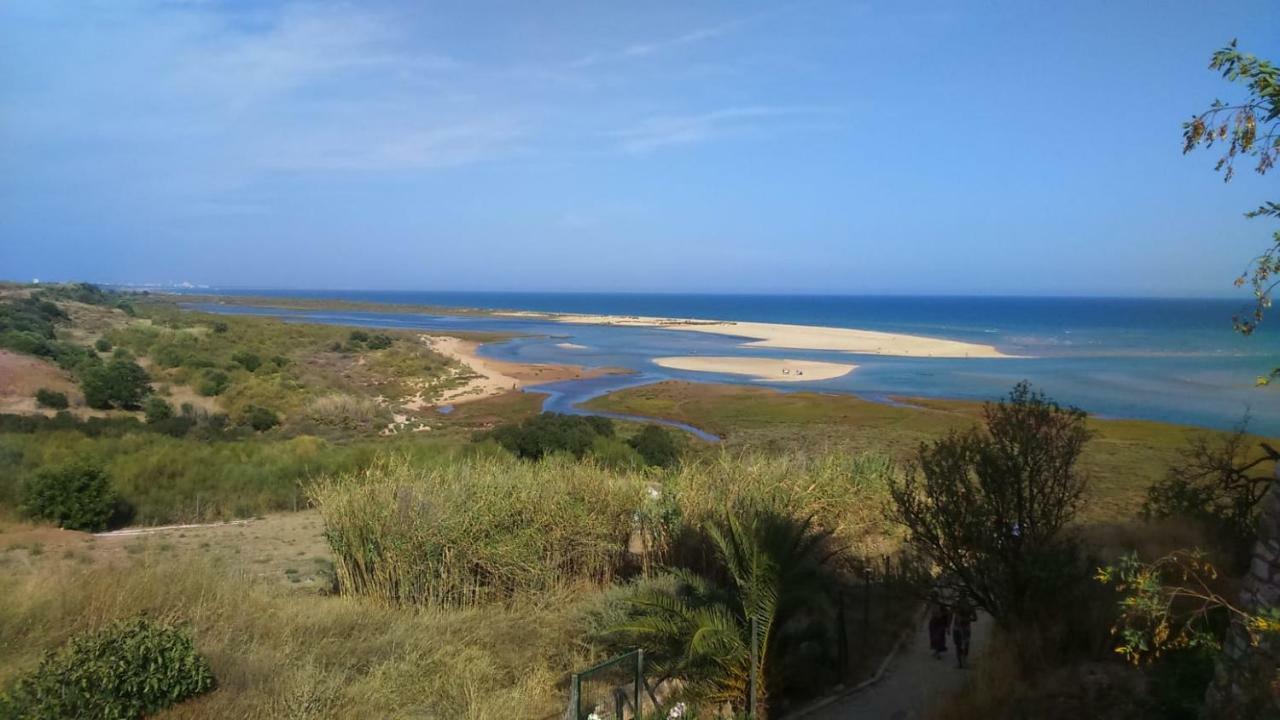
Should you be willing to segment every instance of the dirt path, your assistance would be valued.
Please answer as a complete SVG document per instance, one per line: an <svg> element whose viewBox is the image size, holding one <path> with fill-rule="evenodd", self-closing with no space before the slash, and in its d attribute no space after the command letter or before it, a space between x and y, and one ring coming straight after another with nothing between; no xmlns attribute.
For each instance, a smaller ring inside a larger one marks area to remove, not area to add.
<svg viewBox="0 0 1280 720"><path fill-rule="evenodd" d="M948 638L949 655L941 659L934 659L927 645L927 617L919 625L912 636L907 638L881 680L872 686L805 714L797 715L792 719L818 720L924 720L929 710L961 688L972 669L957 669L954 651ZM979 664L992 628L991 618L981 612L972 629L970 668Z"/></svg>

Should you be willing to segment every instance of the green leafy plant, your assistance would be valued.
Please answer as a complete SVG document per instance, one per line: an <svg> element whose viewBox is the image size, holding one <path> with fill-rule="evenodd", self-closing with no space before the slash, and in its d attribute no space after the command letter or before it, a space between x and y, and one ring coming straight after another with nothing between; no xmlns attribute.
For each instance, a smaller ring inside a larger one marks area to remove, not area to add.
<svg viewBox="0 0 1280 720"><path fill-rule="evenodd" d="M44 388L42 388L36 391L35 397L37 404L43 407L60 410L65 409L69 406L69 401L65 393Z"/></svg>
<svg viewBox="0 0 1280 720"><path fill-rule="evenodd" d="M100 352L110 352L113 347L111 342L107 338L103 337L96 340L94 344L95 349Z"/></svg>
<svg viewBox="0 0 1280 720"><path fill-rule="evenodd" d="M207 662L197 651L191 637L182 629L143 618L115 622L99 631L78 636L58 650L48 653L33 672L18 679L0 699L0 716L19 718L98 718L114 720L131 720L156 713L175 704L210 691L215 687L215 680Z"/></svg>
<svg viewBox="0 0 1280 720"><path fill-rule="evenodd" d="M22 505L23 512L31 517L57 522L62 528L98 532L127 517L127 507L112 487L110 479L100 468L84 463L77 463L68 465L40 470L24 487Z"/></svg>
<svg viewBox="0 0 1280 720"><path fill-rule="evenodd" d="M630 616L612 628L611 633L629 644L645 647L653 659L651 669L663 678L681 679L684 695L696 704L729 705L740 712L749 704L749 682L753 671L764 681L757 689L757 705L762 717L767 717L768 700L798 668L803 656L797 649L831 635L835 593L831 561L835 555L828 532L816 529L809 520L798 520L776 512L749 508L730 512L707 527L706 533L715 554L715 566L704 573L681 569L670 570L666 582L643 584L627 601ZM830 657L812 657L811 674L830 666ZM756 667L751 667L751 634L754 620L757 646Z"/></svg>

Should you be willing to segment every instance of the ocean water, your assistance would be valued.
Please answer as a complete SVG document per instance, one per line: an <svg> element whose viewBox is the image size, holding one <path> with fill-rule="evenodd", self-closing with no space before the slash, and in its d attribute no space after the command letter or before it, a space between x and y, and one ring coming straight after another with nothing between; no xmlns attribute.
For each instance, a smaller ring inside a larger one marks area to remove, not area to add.
<svg viewBox="0 0 1280 720"><path fill-rule="evenodd" d="M976 359L890 358L840 353L741 347L742 339L681 331L561 324L537 319L341 311L289 311L216 305L201 307L216 312L250 312L279 315L301 321L432 330L490 330L522 334L514 341L485 345L481 352L500 359L631 368L647 380L678 379L768 385L739 376L669 370L655 365L651 359L667 355L750 355L856 363L859 369L842 378L816 382L771 384L779 389L853 393L873 399L912 396L994 400L1023 378L1061 402L1075 404L1099 416L1144 418L1221 428L1232 427L1248 414L1252 431L1280 436L1280 388L1256 388L1255 378L1280 362L1280 331L1266 325L1251 338L1232 332L1231 317L1245 308L1240 301L1203 299L810 296L253 290L218 291L238 295L317 298L448 307L661 316L836 326L926 335L990 344L1024 359ZM583 399L636 382L636 377L555 384L547 408L569 410Z"/></svg>

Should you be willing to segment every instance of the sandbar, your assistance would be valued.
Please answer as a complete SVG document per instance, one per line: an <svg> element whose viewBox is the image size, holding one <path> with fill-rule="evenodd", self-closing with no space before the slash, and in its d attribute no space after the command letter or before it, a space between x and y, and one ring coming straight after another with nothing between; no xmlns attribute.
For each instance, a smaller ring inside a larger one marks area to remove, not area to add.
<svg viewBox="0 0 1280 720"><path fill-rule="evenodd" d="M844 376L855 369L857 365L815 361L735 356L679 356L655 358L653 362L662 367L691 371L733 374L751 376L759 380L790 382L800 382L825 380Z"/></svg>
<svg viewBox="0 0 1280 720"><path fill-rule="evenodd" d="M1006 354L991 345L924 336L845 328L777 323L745 322L633 316L539 313L524 311L499 314L521 317L538 317L565 323L644 327L707 333L748 338L744 346L825 351L904 357L961 358L1009 358L1018 356Z"/></svg>

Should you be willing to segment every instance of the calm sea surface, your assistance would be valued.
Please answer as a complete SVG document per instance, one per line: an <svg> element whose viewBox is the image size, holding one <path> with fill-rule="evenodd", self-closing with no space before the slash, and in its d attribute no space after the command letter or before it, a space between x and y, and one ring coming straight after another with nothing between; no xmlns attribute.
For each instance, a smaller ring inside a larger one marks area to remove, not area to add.
<svg viewBox="0 0 1280 720"><path fill-rule="evenodd" d="M330 299L452 307L659 316L824 325L927 335L990 344L1028 359L908 359L809 351L744 348L736 338L656 329L569 325L533 319L342 311L293 311L213 305L200 308L219 312L273 314L301 321L432 330L491 330L524 334L517 340L486 345L483 353L500 359L629 367L656 381L666 378L760 384L737 376L677 371L654 366L652 358L668 355L731 354L854 362L860 367L848 376L828 381L775 384L779 389L853 393L875 399L895 395L977 399L999 398L1016 380L1027 379L1059 401L1075 404L1097 415L1156 419L1214 427L1230 427L1248 413L1253 431L1280 436L1280 388L1255 388L1253 379L1280 362L1280 332L1268 325L1249 339L1231 332L1231 318L1244 307L1238 300L1158 299L625 294L252 290L217 290L217 294ZM633 378L556 383L548 406L565 411L581 400L610 390L609 383L634 384ZM560 347L565 343L583 345L584 349Z"/></svg>

